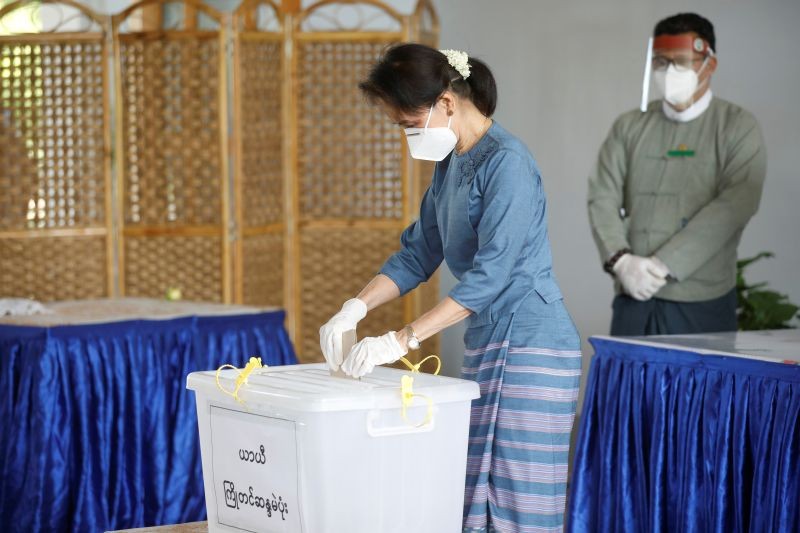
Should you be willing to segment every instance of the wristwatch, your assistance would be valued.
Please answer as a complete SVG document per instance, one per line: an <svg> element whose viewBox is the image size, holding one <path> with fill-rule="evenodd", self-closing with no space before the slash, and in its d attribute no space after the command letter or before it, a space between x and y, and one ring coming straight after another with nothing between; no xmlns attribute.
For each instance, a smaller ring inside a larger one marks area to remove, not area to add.
<svg viewBox="0 0 800 533"><path fill-rule="evenodd" d="M420 347L420 341L416 334L411 325L405 325L404 330L407 335L407 345L410 350L418 350Z"/></svg>

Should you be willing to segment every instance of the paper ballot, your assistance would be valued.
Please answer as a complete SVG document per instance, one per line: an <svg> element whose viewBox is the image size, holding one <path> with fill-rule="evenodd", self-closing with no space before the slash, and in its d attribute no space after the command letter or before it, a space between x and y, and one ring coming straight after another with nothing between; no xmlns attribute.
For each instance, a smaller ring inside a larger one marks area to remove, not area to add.
<svg viewBox="0 0 800 533"><path fill-rule="evenodd" d="M357 341L356 330L352 329L347 331L342 334L342 349L343 359L346 359L350 351ZM331 376L349 379L356 379L346 374L340 369L330 371Z"/></svg>

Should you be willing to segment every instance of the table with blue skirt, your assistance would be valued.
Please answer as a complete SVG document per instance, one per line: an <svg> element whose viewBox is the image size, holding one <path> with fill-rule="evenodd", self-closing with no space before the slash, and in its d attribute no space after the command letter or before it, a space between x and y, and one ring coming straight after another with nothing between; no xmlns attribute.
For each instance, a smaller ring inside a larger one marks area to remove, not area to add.
<svg viewBox="0 0 800 533"><path fill-rule="evenodd" d="M0 532L88 532L198 521L206 518L202 471L194 394L185 388L189 372L215 369L226 362L242 368L250 356L260 356L265 365L295 364L294 351L283 324L284 312L250 307L134 299L58 302L47 306L48 314L0 318Z"/></svg>
<svg viewBox="0 0 800 533"><path fill-rule="evenodd" d="M569 532L800 532L800 332L794 330L774 331L632 338L591 337L595 352L587 382L572 470L568 512Z"/></svg>

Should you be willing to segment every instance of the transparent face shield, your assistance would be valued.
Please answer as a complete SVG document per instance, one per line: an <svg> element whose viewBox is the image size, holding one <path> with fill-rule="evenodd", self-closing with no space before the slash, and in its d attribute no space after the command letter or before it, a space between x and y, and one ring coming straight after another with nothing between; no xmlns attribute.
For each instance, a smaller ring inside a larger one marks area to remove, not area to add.
<svg viewBox="0 0 800 533"><path fill-rule="evenodd" d="M661 35L648 41L642 89L641 111L646 112L652 87L659 96L673 105L691 105L694 94L700 86L699 77L709 60L713 55L713 51L703 39L686 35Z"/></svg>

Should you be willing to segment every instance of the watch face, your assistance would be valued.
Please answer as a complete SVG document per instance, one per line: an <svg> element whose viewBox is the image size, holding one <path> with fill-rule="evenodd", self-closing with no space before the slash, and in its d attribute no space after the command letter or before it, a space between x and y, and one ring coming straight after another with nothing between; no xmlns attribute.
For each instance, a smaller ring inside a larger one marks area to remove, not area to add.
<svg viewBox="0 0 800 533"><path fill-rule="evenodd" d="M409 338L408 343L409 348L414 349L414 350L418 349L420 345L419 341L416 338L413 337Z"/></svg>

